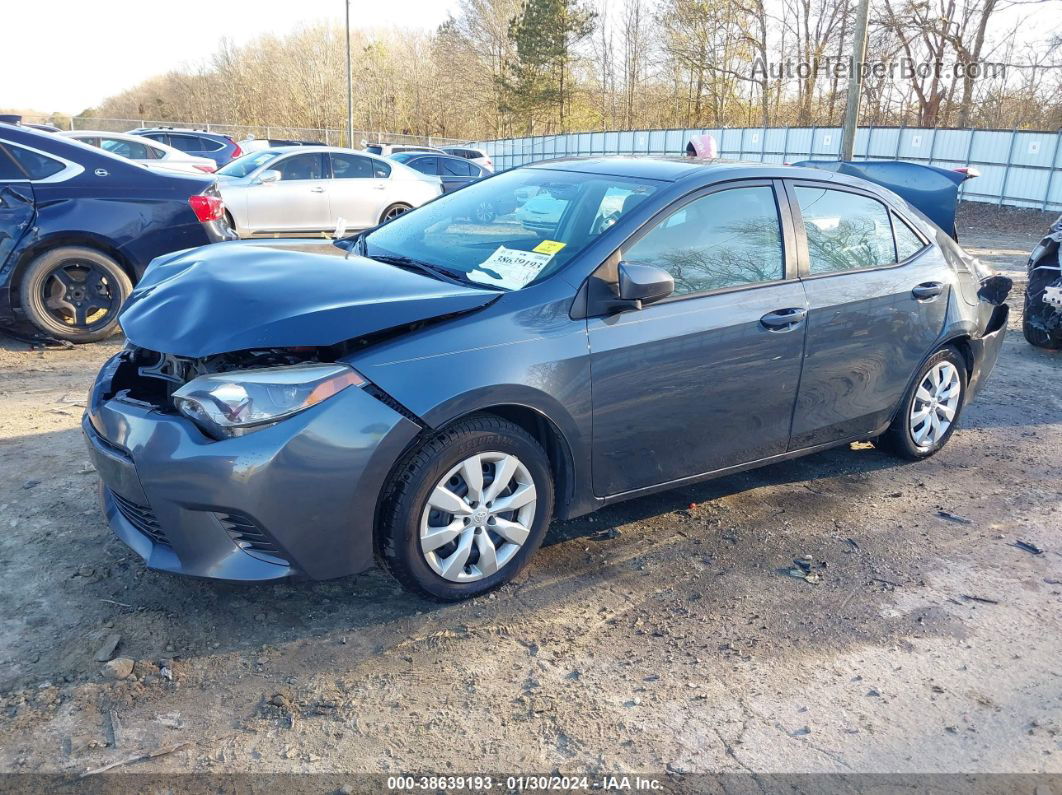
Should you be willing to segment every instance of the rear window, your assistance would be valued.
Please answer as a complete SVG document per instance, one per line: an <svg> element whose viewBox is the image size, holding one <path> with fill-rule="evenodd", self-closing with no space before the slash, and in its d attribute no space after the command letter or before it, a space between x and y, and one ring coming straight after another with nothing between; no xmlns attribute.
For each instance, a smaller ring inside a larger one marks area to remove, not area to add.
<svg viewBox="0 0 1062 795"><path fill-rule="evenodd" d="M364 150L372 154L379 155L383 155L383 147L379 145L367 145Z"/></svg>
<svg viewBox="0 0 1062 795"><path fill-rule="evenodd" d="M60 172L65 168L63 163L30 150L16 146L10 145L9 150L14 158L29 176L30 180L41 180Z"/></svg>

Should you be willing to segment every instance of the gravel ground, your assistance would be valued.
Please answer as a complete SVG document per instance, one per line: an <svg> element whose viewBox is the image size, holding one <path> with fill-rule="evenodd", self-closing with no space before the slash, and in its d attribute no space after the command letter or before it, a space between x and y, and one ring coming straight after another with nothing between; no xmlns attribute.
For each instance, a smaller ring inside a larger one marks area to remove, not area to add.
<svg viewBox="0 0 1062 795"><path fill-rule="evenodd" d="M1062 445L1062 357L1025 344L1015 316L996 371L945 450L929 461L905 464L863 444L622 504L576 521L557 524L526 574L491 597L445 607L404 593L379 570L328 583L288 583L250 587L178 578L148 571L106 528L95 505L95 482L78 429L85 393L99 365L121 342L42 352L11 341L0 349L0 771L77 773L152 752L171 752L117 768L124 771L285 772L648 772L680 776L688 772L1062 772L1062 500L1058 484ZM971 248L1014 249L1018 265L1040 233L1017 240L975 239ZM135 661L131 675L115 682L96 658L111 655ZM821 579L817 584L790 575L794 558L809 555ZM1046 550L1037 556L1014 545L1019 538Z"/></svg>

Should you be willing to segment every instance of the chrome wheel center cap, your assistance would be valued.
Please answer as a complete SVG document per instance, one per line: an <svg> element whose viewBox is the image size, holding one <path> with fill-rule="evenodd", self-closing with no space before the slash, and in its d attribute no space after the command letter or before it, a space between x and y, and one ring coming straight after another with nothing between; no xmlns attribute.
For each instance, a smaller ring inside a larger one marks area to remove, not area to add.
<svg viewBox="0 0 1062 795"><path fill-rule="evenodd" d="M473 523L477 525L484 525L487 521L488 517L488 513L486 509L481 509L473 513L472 516Z"/></svg>

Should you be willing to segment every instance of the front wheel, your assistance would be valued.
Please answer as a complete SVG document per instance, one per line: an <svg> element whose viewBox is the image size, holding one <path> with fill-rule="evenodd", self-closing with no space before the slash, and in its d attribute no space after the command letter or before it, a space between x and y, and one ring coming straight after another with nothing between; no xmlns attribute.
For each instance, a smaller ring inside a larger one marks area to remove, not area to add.
<svg viewBox="0 0 1062 795"><path fill-rule="evenodd" d="M967 378L965 362L957 350L949 346L933 354L920 370L918 375L903 397L900 408L888 429L879 440L881 446L899 456L914 460L926 458L938 452L946 443L954 431L966 396Z"/></svg>
<svg viewBox="0 0 1062 795"><path fill-rule="evenodd" d="M381 563L406 587L443 601L455 601L478 595L506 583L519 573L544 538L553 510L553 485L548 459L541 446L525 430L496 416L483 414L464 419L426 441L399 465L385 495L376 537Z"/></svg>
<svg viewBox="0 0 1062 795"><path fill-rule="evenodd" d="M95 249L69 246L53 249L38 256L29 266L23 276L20 287L21 306L30 322L46 335L76 343L94 342L108 337L117 330L119 311L132 290L131 280L115 260Z"/></svg>

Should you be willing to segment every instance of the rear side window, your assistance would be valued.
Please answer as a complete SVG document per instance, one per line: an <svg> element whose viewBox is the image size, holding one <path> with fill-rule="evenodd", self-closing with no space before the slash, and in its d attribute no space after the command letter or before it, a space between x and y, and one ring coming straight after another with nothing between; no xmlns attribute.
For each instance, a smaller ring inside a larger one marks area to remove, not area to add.
<svg viewBox="0 0 1062 795"><path fill-rule="evenodd" d="M903 262L921 251L925 246L922 240L899 216L893 215L897 256L898 262Z"/></svg>
<svg viewBox="0 0 1062 795"><path fill-rule="evenodd" d="M446 159L441 161L444 168L444 174L456 176L472 176L474 167L466 161Z"/></svg>
<svg viewBox="0 0 1062 795"><path fill-rule="evenodd" d="M31 180L41 180L60 172L65 168L63 163L35 152L12 145L8 148L14 158L28 175Z"/></svg>
<svg viewBox="0 0 1062 795"><path fill-rule="evenodd" d="M333 177L337 179L362 178L373 178L373 173L372 161L368 158L359 156L334 153L330 155Z"/></svg>
<svg viewBox="0 0 1062 795"><path fill-rule="evenodd" d="M146 159L154 159L150 153L155 149L143 143L111 138L101 138L100 146L104 150L129 159L141 160Z"/></svg>
<svg viewBox="0 0 1062 795"><path fill-rule="evenodd" d="M881 202L859 194L817 187L797 186L795 192L803 219L807 240L810 270L813 275L877 267L896 263L896 255L888 210Z"/></svg>
<svg viewBox="0 0 1062 795"><path fill-rule="evenodd" d="M170 145L181 151L188 152L207 152L220 150L224 145L211 139L193 135L184 135L170 134Z"/></svg>
<svg viewBox="0 0 1062 795"><path fill-rule="evenodd" d="M378 160L373 161L374 175L377 178L388 178L391 173L391 168L389 164L388 164Z"/></svg>
<svg viewBox="0 0 1062 795"><path fill-rule="evenodd" d="M0 149L0 180L10 181L13 180L25 180L26 176L7 155L1 147Z"/></svg>
<svg viewBox="0 0 1062 795"><path fill-rule="evenodd" d="M779 217L772 187L766 186L750 186L722 190L696 199L670 214L623 254L623 260L660 267L671 273L675 282L675 295L683 295L717 289L775 281L785 278L784 261ZM626 205L641 197L625 197L617 209L620 215L629 209Z"/></svg>

